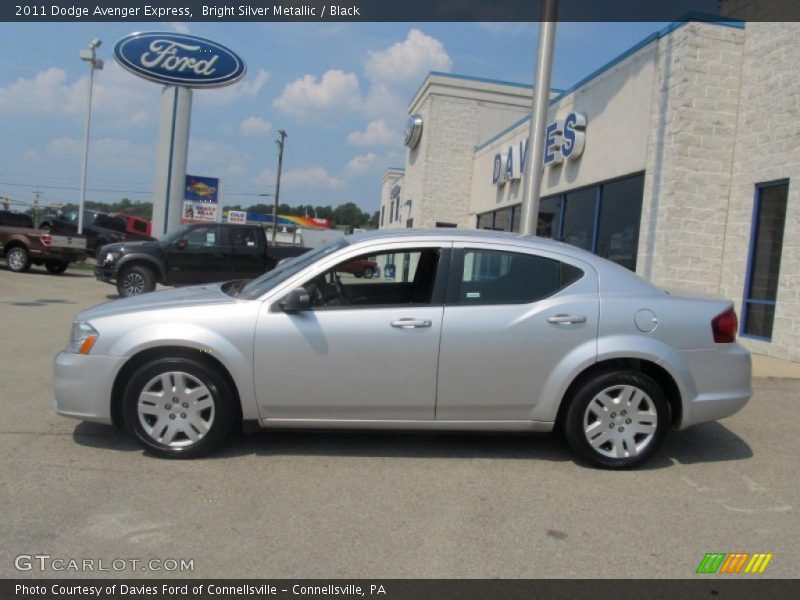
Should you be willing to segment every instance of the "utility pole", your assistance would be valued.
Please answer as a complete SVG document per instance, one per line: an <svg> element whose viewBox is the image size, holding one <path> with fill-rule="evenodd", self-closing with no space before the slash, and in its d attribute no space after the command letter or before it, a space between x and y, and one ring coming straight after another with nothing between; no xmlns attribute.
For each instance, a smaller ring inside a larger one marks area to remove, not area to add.
<svg viewBox="0 0 800 600"><path fill-rule="evenodd" d="M38 229L39 219L39 212L40 200L41 192L37 190L37 191L32 192L36 195L33 203L34 211L34 224Z"/></svg>
<svg viewBox="0 0 800 600"><path fill-rule="evenodd" d="M551 76L558 4L558 0L542 0L542 15L539 30L539 41L537 55L537 68L535 77L533 99L526 159L523 177L523 193L521 223L521 233L536 236L540 201L540 191L543 175L544 146L547 111L549 105Z"/></svg>
<svg viewBox="0 0 800 600"><path fill-rule="evenodd" d="M275 140L279 150L275 197L275 202L273 212L273 226L272 241L274 246L276 241L277 229L277 220L279 201L280 186L283 156L285 141L287 134L282 128L278 133L280 134L280 140Z"/></svg>

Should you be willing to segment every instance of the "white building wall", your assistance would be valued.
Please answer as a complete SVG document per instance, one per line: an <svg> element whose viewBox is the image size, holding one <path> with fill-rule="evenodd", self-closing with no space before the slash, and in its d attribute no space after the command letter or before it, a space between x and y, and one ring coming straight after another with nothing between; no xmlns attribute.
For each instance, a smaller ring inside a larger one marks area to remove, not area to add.
<svg viewBox="0 0 800 600"><path fill-rule="evenodd" d="M650 122L644 195L637 265L637 271L658 286L715 295L719 293L722 253L736 129L736 119L745 33L741 29L701 23L689 23L659 40L657 74L654 84L654 99Z"/></svg>
<svg viewBox="0 0 800 600"><path fill-rule="evenodd" d="M656 50L657 43L654 41L551 106L548 115L548 123L575 111L584 113L587 119L585 148L582 156L576 160L546 167L541 192L545 196L593 184L617 177L643 171L645 167L648 138L647 134L650 117L650 102L655 74ZM529 124L526 118L522 123L496 140L481 148L474 154L470 214L475 215L522 202L522 192L520 179L495 186L492 182L494 158L497 153L507 153L510 146L518 147L520 141L527 139Z"/></svg>
<svg viewBox="0 0 800 600"><path fill-rule="evenodd" d="M800 72L800 23L754 23L747 23L742 70L742 87L738 98L739 112L735 125L737 132L733 161L729 211L725 229L723 270L720 275L720 294L736 301L737 311L741 318L750 241L756 183L789 179L789 191L772 343L742 338L742 342L752 350L779 358L800 361Z"/></svg>

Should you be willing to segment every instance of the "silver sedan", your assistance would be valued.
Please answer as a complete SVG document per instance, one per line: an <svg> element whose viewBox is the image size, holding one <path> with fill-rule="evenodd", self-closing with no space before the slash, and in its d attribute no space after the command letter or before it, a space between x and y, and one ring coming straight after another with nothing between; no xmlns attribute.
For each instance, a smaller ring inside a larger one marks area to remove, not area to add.
<svg viewBox="0 0 800 600"><path fill-rule="evenodd" d="M68 349L55 357L55 411L66 416L125 427L151 454L167 457L198 457L218 446L239 420L253 421L265 428L342 428L539 432L561 429L575 452L585 461L605 468L631 468L654 455L670 427L682 428L731 415L743 407L751 395L750 354L736 343L737 320L730 301L669 296L626 269L569 245L512 234L441 231L364 234L341 239L286 262L258 279L171 290L101 304L77 315ZM378 277L358 278L351 274L354 261L374 261Z"/></svg>

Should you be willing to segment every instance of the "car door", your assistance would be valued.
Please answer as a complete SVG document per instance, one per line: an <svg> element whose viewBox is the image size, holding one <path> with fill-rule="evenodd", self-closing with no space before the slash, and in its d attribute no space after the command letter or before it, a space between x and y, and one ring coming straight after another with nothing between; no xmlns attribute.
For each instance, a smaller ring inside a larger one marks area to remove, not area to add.
<svg viewBox="0 0 800 600"><path fill-rule="evenodd" d="M256 328L254 356L255 387L262 418L273 419L346 420L433 420L435 408L437 363L450 248L439 244L398 244L361 253L344 250L336 261L329 259L325 268L311 267L302 283L312 300L312 309L289 314L279 308L280 297L264 303ZM397 254L406 255L412 264L405 279L357 278L344 269L348 262L368 255L384 261ZM281 290L283 297L291 290Z"/></svg>
<svg viewBox="0 0 800 600"><path fill-rule="evenodd" d="M264 233L254 226L228 226L228 231L231 247L231 251L229 255L229 270L231 279L251 279L265 273L265 262Z"/></svg>
<svg viewBox="0 0 800 600"><path fill-rule="evenodd" d="M454 248L443 323L440 355L436 418L443 420L537 420L536 408L543 396L564 373L564 365L580 361L595 361L599 306L596 272L587 263L548 252L536 252L522 247L472 244L467 247Z"/></svg>
<svg viewBox="0 0 800 600"><path fill-rule="evenodd" d="M227 241L221 227L215 224L193 226L182 237L166 248L167 264L170 282L184 284L213 282L229 279L228 272Z"/></svg>

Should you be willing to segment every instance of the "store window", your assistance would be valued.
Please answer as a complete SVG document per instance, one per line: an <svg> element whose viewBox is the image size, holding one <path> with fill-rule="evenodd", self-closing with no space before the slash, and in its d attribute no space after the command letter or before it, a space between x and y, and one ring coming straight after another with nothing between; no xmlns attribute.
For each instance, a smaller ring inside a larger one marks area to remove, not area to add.
<svg viewBox="0 0 800 600"><path fill-rule="evenodd" d="M594 251L594 241L595 219L598 201L598 186L568 193L564 197L565 208L564 206L563 226L561 238L565 242L588 251Z"/></svg>
<svg viewBox="0 0 800 600"><path fill-rule="evenodd" d="M602 186L599 221L595 247L595 253L635 272L641 214L644 178L640 176L615 181Z"/></svg>
<svg viewBox="0 0 800 600"><path fill-rule="evenodd" d="M753 220L741 330L742 335L768 340L772 338L774 319L775 314L788 194L788 179L777 182L758 184L756 190Z"/></svg>
<svg viewBox="0 0 800 600"><path fill-rule="evenodd" d="M517 205L489 212L477 216L477 228L498 231L519 231L520 211L520 206Z"/></svg>
<svg viewBox="0 0 800 600"><path fill-rule="evenodd" d="M537 225L537 236L555 239L559 239L562 199L560 195L541 199Z"/></svg>

